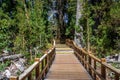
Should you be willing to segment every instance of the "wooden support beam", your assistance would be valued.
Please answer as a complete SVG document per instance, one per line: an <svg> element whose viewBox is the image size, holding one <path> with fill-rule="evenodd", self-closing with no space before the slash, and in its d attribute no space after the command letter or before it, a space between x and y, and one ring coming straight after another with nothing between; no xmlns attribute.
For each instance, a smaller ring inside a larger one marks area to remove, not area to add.
<svg viewBox="0 0 120 80"><path fill-rule="evenodd" d="M106 80L106 68L102 63L101 65L101 76ZM105 58L102 58L101 61L101 63L107 62L106 61Z"/></svg>

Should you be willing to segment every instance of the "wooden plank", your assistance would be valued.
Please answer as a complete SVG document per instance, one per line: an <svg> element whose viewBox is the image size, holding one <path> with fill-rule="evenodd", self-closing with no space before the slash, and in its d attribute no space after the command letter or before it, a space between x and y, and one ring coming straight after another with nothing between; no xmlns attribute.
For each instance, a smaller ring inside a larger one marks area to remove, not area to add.
<svg viewBox="0 0 120 80"><path fill-rule="evenodd" d="M87 61L84 61L83 57L80 55L79 55L77 54L82 54L81 53L82 50L82 53L87 55L89 55L87 56L94 60L95 64L97 62L101 64L101 74L97 74L96 70L94 68L96 68L95 65L94 63L94 67L93 69L92 67L90 64L87 64L89 68L90 68L93 70L94 74L95 77L97 76L96 75L100 77L101 79L102 80L106 78L106 69L108 69L114 73L115 73L115 78L113 79L118 80L120 76L120 70L115 68L114 67L109 65L105 62L103 62L98 58L92 54L87 53L87 51L83 50L85 49L80 48L75 44L73 40L65 40L67 41L67 45L72 46L72 47L76 52L77 56L78 55L78 59L79 58L81 58L82 62L83 60L86 65ZM95 79L97 78L95 78L93 79L97 80Z"/></svg>
<svg viewBox="0 0 120 80"><path fill-rule="evenodd" d="M80 63L77 59L74 54L70 53L71 54L56 54L56 57L54 62L52 66L51 67L50 71L49 71L47 76L46 76L45 80L50 80L48 79L52 80L56 80L54 79L59 80L59 79L62 80L66 80L64 79L69 80L92 80L88 73L87 72Z"/></svg>

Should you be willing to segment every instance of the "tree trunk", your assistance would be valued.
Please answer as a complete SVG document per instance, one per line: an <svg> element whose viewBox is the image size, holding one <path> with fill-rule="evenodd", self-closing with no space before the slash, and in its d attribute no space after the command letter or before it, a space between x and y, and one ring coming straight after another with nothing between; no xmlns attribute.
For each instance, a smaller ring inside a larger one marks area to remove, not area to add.
<svg viewBox="0 0 120 80"><path fill-rule="evenodd" d="M87 50L89 53L90 49L90 29L88 24L89 22L88 21L88 17L87 20Z"/></svg>
<svg viewBox="0 0 120 80"><path fill-rule="evenodd" d="M82 30L83 32L83 27L80 25L79 24L79 19L81 18L82 4L80 1L81 0L77 0L77 4L76 15L76 26L79 26L79 27L81 31L81 32L78 33L75 28L75 33L74 40L78 46L83 47L84 47L83 38L83 34Z"/></svg>
<svg viewBox="0 0 120 80"><path fill-rule="evenodd" d="M14 55L4 56L0 58L0 62L7 60L13 60L17 58L23 57L23 55L21 54L16 54Z"/></svg>
<svg viewBox="0 0 120 80"><path fill-rule="evenodd" d="M64 23L63 17L64 15L64 11L65 1L61 0L58 0L58 15L59 15L58 19L59 17L58 22L59 22L58 26L59 30L58 28L59 32L59 39L61 42L61 43L65 42L65 37L66 39L65 35L66 29Z"/></svg>

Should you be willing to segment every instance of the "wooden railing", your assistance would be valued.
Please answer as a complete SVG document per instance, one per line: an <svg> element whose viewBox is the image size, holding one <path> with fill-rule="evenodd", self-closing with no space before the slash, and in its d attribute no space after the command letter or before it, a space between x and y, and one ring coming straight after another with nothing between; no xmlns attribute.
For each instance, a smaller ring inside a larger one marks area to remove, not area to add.
<svg viewBox="0 0 120 80"><path fill-rule="evenodd" d="M12 76L11 75L10 80L27 80L25 79L30 80L44 80L45 77L47 73L50 68L50 66L51 66L53 61L55 57L55 40L54 43L53 47L40 58L36 58L34 63L28 68L19 76Z"/></svg>
<svg viewBox="0 0 120 80"><path fill-rule="evenodd" d="M120 80L120 70L117 69L110 65L109 65L106 63L104 58L100 59L95 56L90 52L85 51L84 49L80 48L71 40L66 40L66 44L73 48L74 50L74 52L76 56L88 72L94 80L109 80L108 75L109 72L112 72L114 75L112 80Z"/></svg>

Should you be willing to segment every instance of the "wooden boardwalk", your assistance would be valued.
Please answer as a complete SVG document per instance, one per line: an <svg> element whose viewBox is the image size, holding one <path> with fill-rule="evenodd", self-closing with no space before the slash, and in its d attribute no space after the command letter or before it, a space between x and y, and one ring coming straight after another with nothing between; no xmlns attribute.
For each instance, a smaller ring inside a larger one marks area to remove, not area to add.
<svg viewBox="0 0 120 80"><path fill-rule="evenodd" d="M51 68L46 77L45 80L92 80L88 73L87 72L81 64L77 59L73 53L72 49L66 48L68 49L58 48L57 47L56 54L57 52L55 60L52 65ZM65 53L66 52L68 53Z"/></svg>

